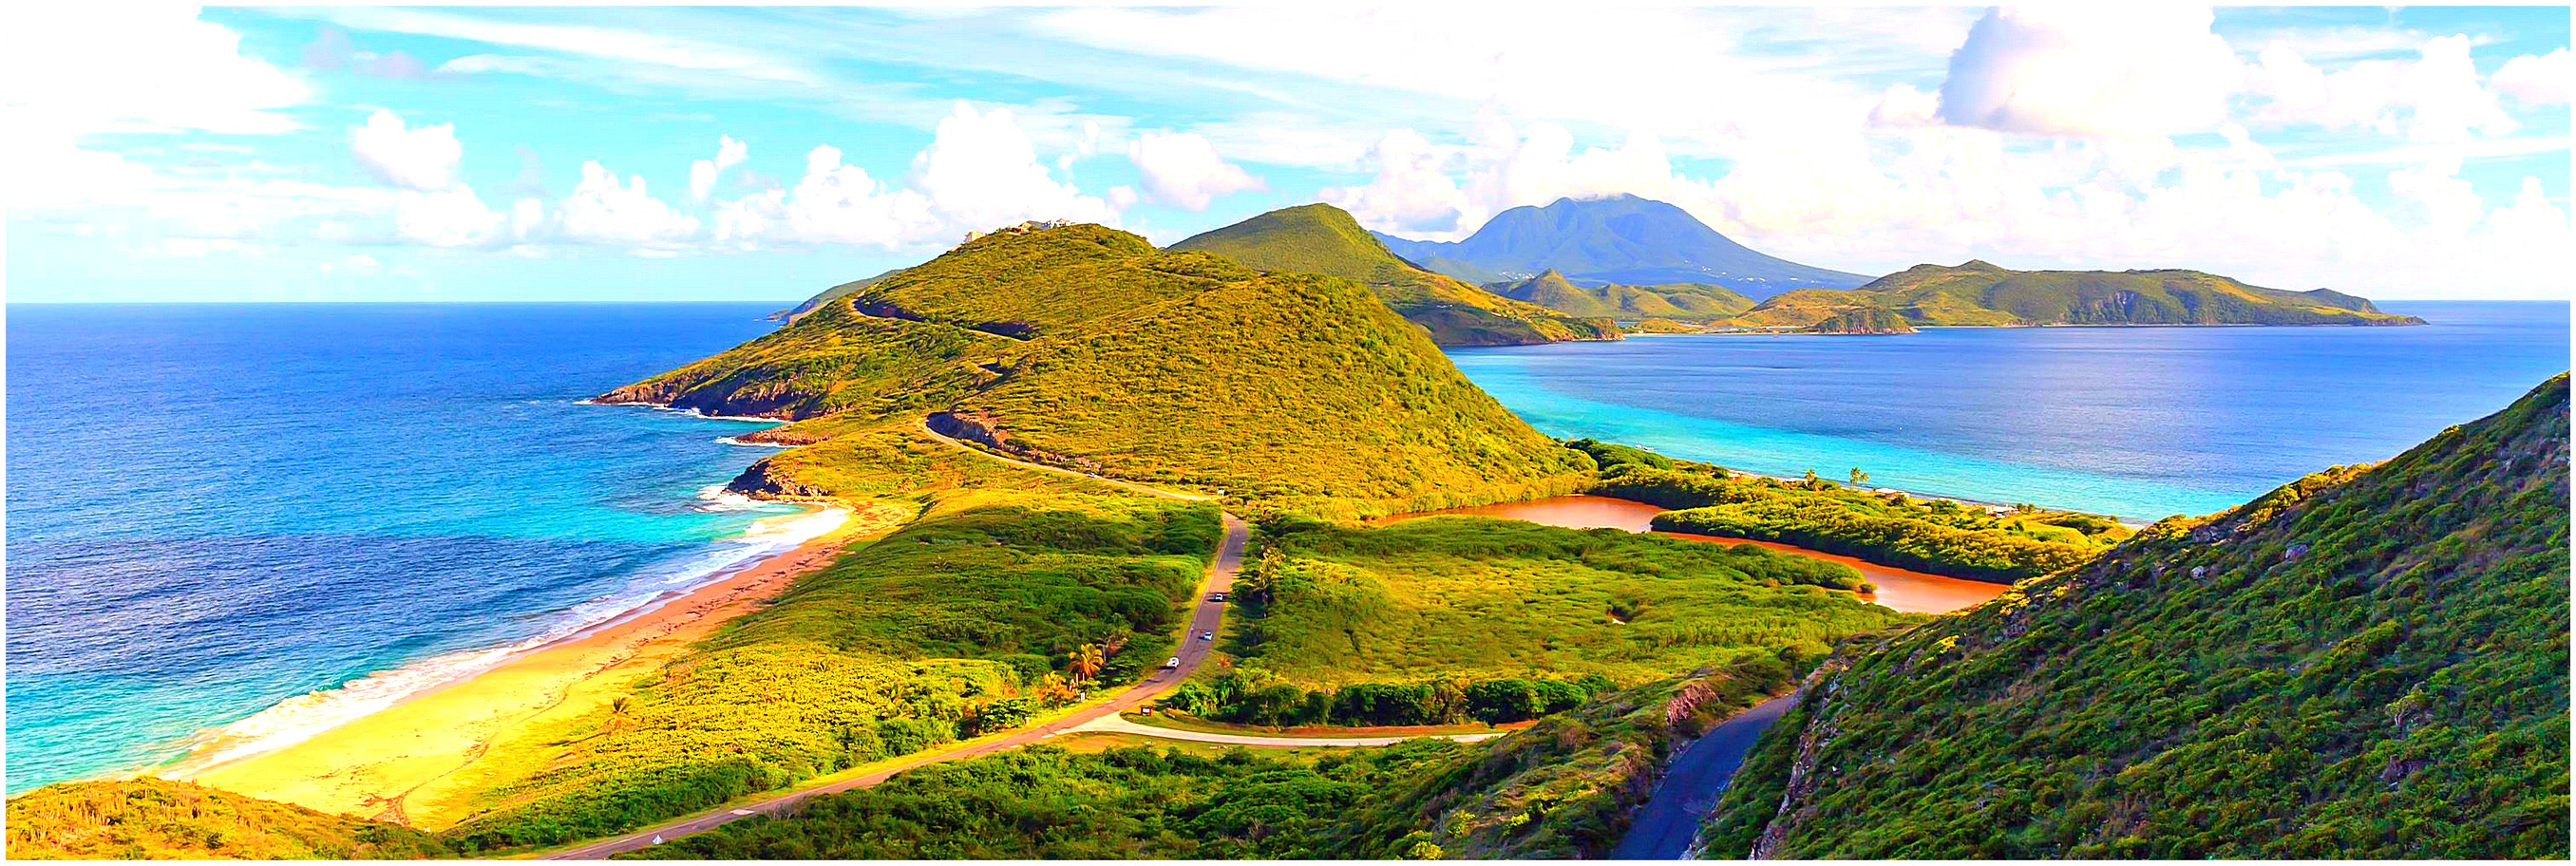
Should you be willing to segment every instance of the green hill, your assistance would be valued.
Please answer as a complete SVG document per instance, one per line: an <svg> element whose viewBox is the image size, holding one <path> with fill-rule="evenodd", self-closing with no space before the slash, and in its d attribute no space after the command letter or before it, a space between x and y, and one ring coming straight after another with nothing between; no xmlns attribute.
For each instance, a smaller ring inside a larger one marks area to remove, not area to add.
<svg viewBox="0 0 2576 866"><path fill-rule="evenodd" d="M1644 286L1611 284L1589 287L1575 284L1560 272L1552 269L1527 280L1487 287L1501 296L1538 305L1570 315L1611 318L1622 321L1657 319L1704 323L1742 313L1754 307L1754 301L1724 286L1684 283Z"/></svg>
<svg viewBox="0 0 2576 866"><path fill-rule="evenodd" d="M155 779L56 784L9 799L6 807L8 859L245 859L413 859L448 855L447 847L428 834L394 824L326 814L298 806L253 798L189 784Z"/></svg>
<svg viewBox="0 0 2576 866"><path fill-rule="evenodd" d="M1211 252L1157 250L1140 237L1097 226L1081 225L984 236L920 266L888 275L773 332L703 361L602 395L602 402L649 403L720 414L807 420L766 434L776 442L809 443L883 419L934 416L951 433L1085 471L1226 490L1239 497L1322 509L1432 507L1569 490L1589 472L1588 462L1532 429L1460 375L1431 341L1350 278L1286 272L1264 274ZM798 462L774 458L763 466L785 470Z"/></svg>
<svg viewBox="0 0 2576 866"><path fill-rule="evenodd" d="M1810 327L1843 312L1873 308L1889 309L1914 325L1953 326L2074 325L2390 325L2423 324L2415 317L2381 313L2368 300L2323 289L2299 293L2251 286L2229 278L2189 270L2075 271L2013 271L1978 260L1955 266L1919 265L1848 291L1800 290L1775 296L1733 320L1733 324L1757 327Z"/></svg>
<svg viewBox="0 0 2576 866"><path fill-rule="evenodd" d="M2023 584L2004 597L1832 662L1808 686L1804 703L1767 734L1727 792L1706 836L1710 855L1803 858L2553 858L2569 851L2569 643L2568 378L2562 373L2499 414L2450 430L2382 465L2329 469L2210 519L2168 519L2090 565Z"/></svg>
<svg viewBox="0 0 2576 866"><path fill-rule="evenodd" d="M848 296L900 271L895 269L867 278L836 285L811 297L792 308L775 312L769 316L769 320L790 321L809 313L835 300Z"/></svg>
<svg viewBox="0 0 2576 866"><path fill-rule="evenodd" d="M1813 333L1862 335L1879 334L1907 334L1918 332L1905 318L1891 311L1878 308L1857 308L1844 310L1804 329Z"/></svg>
<svg viewBox="0 0 2576 866"><path fill-rule="evenodd" d="M1349 278L1365 284L1396 313L1428 330L1436 342L1445 345L1509 345L1592 339L1618 339L1618 329L1609 322L1571 316L1537 305L1503 298L1451 277L1427 271L1395 255L1343 210L1319 203L1268 212L1236 224L1197 235L1173 245L1171 250L1212 252L1263 270L1304 272Z"/></svg>

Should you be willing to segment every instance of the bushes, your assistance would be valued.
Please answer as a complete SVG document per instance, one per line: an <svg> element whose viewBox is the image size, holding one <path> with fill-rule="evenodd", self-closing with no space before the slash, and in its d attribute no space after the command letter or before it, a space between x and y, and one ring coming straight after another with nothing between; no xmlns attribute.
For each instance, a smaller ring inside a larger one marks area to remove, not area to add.
<svg viewBox="0 0 2576 866"><path fill-rule="evenodd" d="M1901 494L1878 494L1841 487L1825 481L1789 482L1766 478L1734 477L1712 467L1657 468L1629 463L1606 471L1601 492L1674 509L1654 518L1655 529L1780 542L1908 569L1979 580L2011 582L2082 564L2130 534L2118 521L2097 515L2023 508L2001 517L1947 500L1916 500Z"/></svg>
<svg viewBox="0 0 2576 866"><path fill-rule="evenodd" d="M1472 721L1498 725L1526 721L1579 706L1594 694L1611 688L1610 680L1597 676L1579 680L1559 679L1499 678L1470 681L1454 678L1420 682L1358 682L1336 688L1310 689L1274 678L1257 667L1250 672L1234 671L1207 681L1188 681L1161 702L1165 707L1220 721L1273 726L1298 725L1413 726L1458 724Z"/></svg>

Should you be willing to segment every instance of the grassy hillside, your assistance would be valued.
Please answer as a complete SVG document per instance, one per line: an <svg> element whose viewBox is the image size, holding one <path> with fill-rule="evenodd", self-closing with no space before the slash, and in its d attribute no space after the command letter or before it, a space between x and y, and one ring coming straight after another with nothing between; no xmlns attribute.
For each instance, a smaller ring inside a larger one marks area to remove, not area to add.
<svg viewBox="0 0 2576 866"><path fill-rule="evenodd" d="M837 285L818 293L789 309L773 313L769 319L791 321L833 302L853 294L902 270L898 268L874 276Z"/></svg>
<svg viewBox="0 0 2576 866"><path fill-rule="evenodd" d="M1977 260L1953 267L1919 265L1848 291L1807 290L1776 295L1733 321L1736 325L1764 327L1808 327L1845 312L1878 308L1890 310L1914 325L2208 325L2231 324L2288 325L2387 325L2422 324L2418 318L2381 313L2365 299L2321 289L2298 293L2252 286L2224 277L2189 270L2077 271L2014 271Z"/></svg>
<svg viewBox="0 0 2576 866"><path fill-rule="evenodd" d="M448 848L428 834L396 825L341 816L177 782L153 779L56 784L20 795L7 801L7 858L30 859L408 859L445 856Z"/></svg>
<svg viewBox="0 0 2576 866"><path fill-rule="evenodd" d="M1855 654L1809 689L1805 704L1767 734L1712 822L1711 854L1809 858L2563 858L2570 844L2568 386L2562 373L2497 415L2450 430L2382 465L2325 471L2208 520L2170 519L2096 562Z"/></svg>
<svg viewBox="0 0 2576 866"><path fill-rule="evenodd" d="M1878 308L1858 308L1844 310L1804 329L1814 333L1863 335L1916 333L1916 329L1903 317L1893 312Z"/></svg>
<svg viewBox="0 0 2576 866"><path fill-rule="evenodd" d="M1212 252L1263 270L1292 271L1349 278L1367 285L1390 309L1428 330L1436 342L1446 345L1510 345L1584 339L1616 339L1619 331L1610 323L1586 317L1571 316L1536 305L1503 298L1453 278L1419 268L1395 255L1344 211L1321 203L1270 212L1175 243L1171 250Z"/></svg>
<svg viewBox="0 0 2576 866"><path fill-rule="evenodd" d="M1138 237L1093 225L983 236L920 266L889 275L743 346L604 395L602 401L655 403L717 414L762 415L800 421L757 436L771 442L812 445L851 430L933 416L960 421L956 432L1089 472L1225 490L1236 498L1330 513L1378 513L1566 492L1588 477L1589 462L1543 437L1467 381L1424 334L1394 314L1367 288L1344 278L1285 272L1265 274L1209 252L1160 252ZM824 461L783 454L763 463L754 484L775 493L830 485L798 475L839 471Z"/></svg>
<svg viewBox="0 0 2576 866"><path fill-rule="evenodd" d="M1906 569L1978 580L2012 582L2084 563L2129 536L2129 531L2110 517L2023 507L2003 516L1942 499L1920 500L1898 493L1879 493L1818 479L1796 482L1737 474L1701 463L1660 468L1649 465L1617 465L1606 470L1598 492L1675 509L1655 516L1655 529L1787 543Z"/></svg>
<svg viewBox="0 0 2576 866"><path fill-rule="evenodd" d="M1745 545L1729 546L1603 530L1574 530L1482 517L1438 516L1373 529L1285 518L1265 526L1264 551L1237 583L1242 623L1226 648L1240 660L1233 672L1183 686L1166 704L1198 715L1253 724L1428 724L1519 721L1572 707L1603 691L1753 656L1813 663L1842 637L1911 620L1834 590L1868 585L1851 567Z"/></svg>
<svg viewBox="0 0 2576 866"><path fill-rule="evenodd" d="M1682 739L1788 685L1789 670L1774 658L1672 678L1621 691L1497 740L1475 745L1425 739L1383 748L1342 750L1315 758L1236 749L1211 758L1140 747L1083 755L1045 746L909 772L875 788L815 798L791 818L749 820L623 856L627 859L1384 859L1600 857L1610 849L1661 772L1662 761Z"/></svg>
<svg viewBox="0 0 2576 866"><path fill-rule="evenodd" d="M1577 285L1560 272L1552 269L1526 280L1489 286L1489 290L1504 297L1536 304L1570 315L1609 318L1622 321L1657 319L1704 323L1743 313L1753 307L1755 302L1734 291L1718 285L1684 283L1643 286L1609 284L1593 287Z"/></svg>

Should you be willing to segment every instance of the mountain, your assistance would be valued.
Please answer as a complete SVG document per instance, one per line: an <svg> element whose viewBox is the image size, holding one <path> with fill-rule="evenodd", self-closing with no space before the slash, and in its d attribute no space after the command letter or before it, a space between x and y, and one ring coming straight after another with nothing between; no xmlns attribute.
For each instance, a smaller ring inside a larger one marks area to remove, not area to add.
<svg viewBox="0 0 2576 866"><path fill-rule="evenodd" d="M1430 331L1435 341L1444 345L1515 345L1586 339L1618 339L1618 328L1607 322L1572 317L1535 305L1506 300L1448 276L1424 270L1395 255L1343 210L1319 203L1268 212L1236 224L1193 236L1171 246L1171 250L1213 252L1262 270L1303 272L1348 278L1368 285L1392 310Z"/></svg>
<svg viewBox="0 0 2576 866"><path fill-rule="evenodd" d="M1522 484L1566 486L1588 467L1468 382L1425 333L1391 311L1368 286L1344 277L1285 271L1264 273L1209 251L1160 251L1140 237L1094 224L985 235L920 266L890 274L743 346L603 395L600 402L656 404L714 414L805 420L765 434L783 445L819 441L849 427L885 419L928 418L945 431L1030 458L1123 477L1218 487L1241 496L1402 502L1500 496Z"/></svg>
<svg viewBox="0 0 2576 866"><path fill-rule="evenodd" d="M1477 282L1523 279L1553 269L1582 284L1616 283L1635 285L1694 283L1721 285L1756 300L1796 288L1849 288L1867 282L1869 277L1798 264L1756 252L1730 240L1674 205L1627 195L1598 199L1561 199L1543 208L1524 206L1500 212L1468 238L1454 242L1414 241L1378 234L1393 252L1432 269Z"/></svg>
<svg viewBox="0 0 2576 866"><path fill-rule="evenodd" d="M2420 318L2382 313L2366 299L2324 289L2296 292L2251 286L2229 278L2188 270L2074 271L2017 271L1974 260L1956 266L1918 265L1848 291L1796 291L1773 296L1731 322L1752 327L1809 327L1849 310L1889 309L1915 325L2263 325L2422 325Z"/></svg>
<svg viewBox="0 0 2576 866"><path fill-rule="evenodd" d="M1836 658L1807 683L1802 703L1767 733L1732 784L1704 836L1710 857L1895 858L2541 858L2565 856L2569 845L2569 378L2561 373L2499 413L2447 431L2384 464L2326 470L2209 519L2169 518L2087 565L2028 582L1984 605Z"/></svg>
<svg viewBox="0 0 2576 866"><path fill-rule="evenodd" d="M343 816L179 782L146 778L50 785L12 798L7 803L7 854L10 859L251 859L416 859L450 855L448 847L431 835L399 825Z"/></svg>
<svg viewBox="0 0 2576 866"><path fill-rule="evenodd" d="M772 313L767 319L777 321L791 321L816 309L827 303L847 296L901 270L895 269L867 278L837 285L815 295L789 309Z"/></svg>
<svg viewBox="0 0 2576 866"><path fill-rule="evenodd" d="M1552 269L1524 281L1489 285L1488 290L1505 297L1530 303L1571 315L1609 318L1621 321L1660 319L1690 322L1707 322L1741 313L1755 306L1752 300L1723 286L1685 283L1642 286L1611 284L1589 287L1577 285L1559 271Z"/></svg>

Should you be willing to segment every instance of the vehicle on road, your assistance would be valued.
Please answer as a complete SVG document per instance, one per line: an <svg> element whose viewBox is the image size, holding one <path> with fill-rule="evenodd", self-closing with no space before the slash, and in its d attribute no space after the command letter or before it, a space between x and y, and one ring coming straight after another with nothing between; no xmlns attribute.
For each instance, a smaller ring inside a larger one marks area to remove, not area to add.
<svg viewBox="0 0 2576 866"><path fill-rule="evenodd" d="M1180 665L1180 659L1176 656L1168 659L1162 668L1169 669L1177 669Z"/></svg>
<svg viewBox="0 0 2576 866"><path fill-rule="evenodd" d="M1198 635L1198 639L1204 641L1213 641L1213 631L1203 631Z"/></svg>

